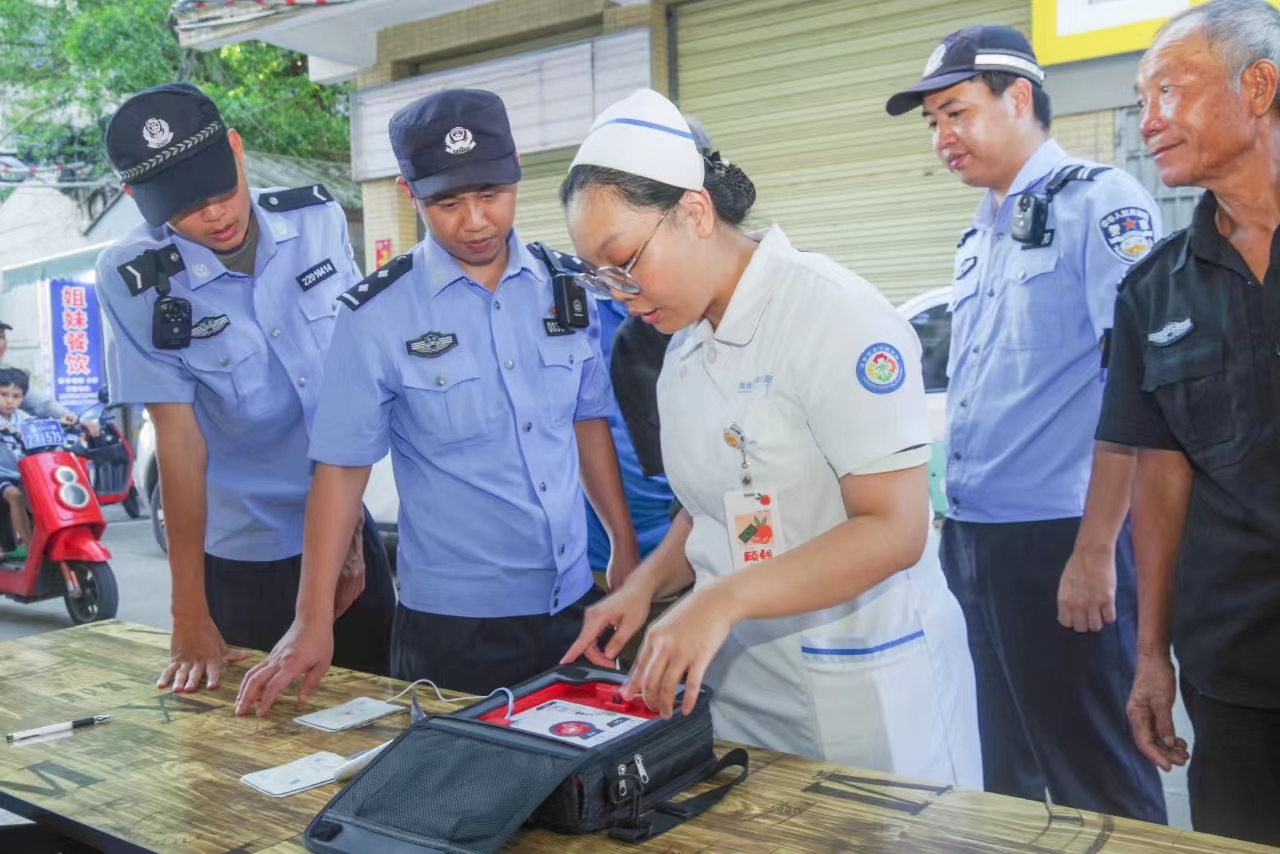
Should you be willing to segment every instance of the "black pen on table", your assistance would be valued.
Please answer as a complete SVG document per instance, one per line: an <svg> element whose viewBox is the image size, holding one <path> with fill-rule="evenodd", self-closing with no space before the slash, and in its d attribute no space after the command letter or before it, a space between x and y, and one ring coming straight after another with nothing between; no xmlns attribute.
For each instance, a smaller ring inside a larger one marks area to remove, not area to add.
<svg viewBox="0 0 1280 854"><path fill-rule="evenodd" d="M105 722L110 719L110 715L103 714L67 722L49 725L43 727L11 733L6 736L6 740L10 742L68 731Z"/></svg>

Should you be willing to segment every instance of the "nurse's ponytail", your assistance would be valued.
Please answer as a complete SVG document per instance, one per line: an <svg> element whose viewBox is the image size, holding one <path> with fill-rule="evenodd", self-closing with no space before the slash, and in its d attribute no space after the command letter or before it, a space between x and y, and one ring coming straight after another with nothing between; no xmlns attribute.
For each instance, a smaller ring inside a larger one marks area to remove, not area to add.
<svg viewBox="0 0 1280 854"><path fill-rule="evenodd" d="M591 187L609 187L626 203L633 208L668 210L686 193L685 189L619 170L594 165L580 164L572 168L560 188L559 197L562 205L567 207L576 195ZM753 183L741 168L721 158L720 153L711 151L711 143L700 125L686 116L703 158L705 172L704 185L720 220L736 228L745 220L756 200L756 191Z"/></svg>

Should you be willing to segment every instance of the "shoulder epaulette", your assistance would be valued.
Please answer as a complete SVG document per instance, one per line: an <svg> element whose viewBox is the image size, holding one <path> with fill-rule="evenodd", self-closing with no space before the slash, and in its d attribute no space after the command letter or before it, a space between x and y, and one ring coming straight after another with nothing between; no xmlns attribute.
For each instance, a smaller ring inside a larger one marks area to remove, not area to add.
<svg viewBox="0 0 1280 854"><path fill-rule="evenodd" d="M1167 235L1155 243L1145 256L1131 266L1127 271L1117 286L1117 293L1121 292L1127 287L1142 277L1147 271L1164 253L1165 247L1178 238L1185 234L1186 229L1180 229Z"/></svg>
<svg viewBox="0 0 1280 854"><path fill-rule="evenodd" d="M171 243L157 249L148 249L133 259L117 267L117 271L133 296L138 296L153 287L158 287L162 292L168 294L168 278L185 269L185 264L175 245Z"/></svg>
<svg viewBox="0 0 1280 854"><path fill-rule="evenodd" d="M339 296L353 310L358 309L411 269L413 264L412 254L405 254L392 259L389 263L368 276L353 287Z"/></svg>
<svg viewBox="0 0 1280 854"><path fill-rule="evenodd" d="M314 185L281 191L260 193L258 203L262 207L275 212L289 211L305 207L327 203L334 200L332 196L322 184Z"/></svg>
<svg viewBox="0 0 1280 854"><path fill-rule="evenodd" d="M557 251L539 242L527 244L527 249L542 262L552 276L561 275L567 275L571 276L586 271L587 265L578 257Z"/></svg>
<svg viewBox="0 0 1280 854"><path fill-rule="evenodd" d="M956 248L959 249L963 247L970 237L977 233L977 228L971 228L964 232L964 233L959 241L956 245Z"/></svg>

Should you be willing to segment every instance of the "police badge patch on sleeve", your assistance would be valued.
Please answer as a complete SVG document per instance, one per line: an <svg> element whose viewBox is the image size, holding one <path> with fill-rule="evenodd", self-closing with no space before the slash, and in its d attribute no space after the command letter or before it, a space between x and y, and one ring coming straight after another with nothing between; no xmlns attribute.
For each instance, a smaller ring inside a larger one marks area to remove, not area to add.
<svg viewBox="0 0 1280 854"><path fill-rule="evenodd" d="M1113 253L1123 261L1133 263L1139 260L1149 252L1155 241L1150 213L1142 208L1126 207L1114 211L1102 218L1099 224L1106 243Z"/></svg>
<svg viewBox="0 0 1280 854"><path fill-rule="evenodd" d="M456 334L430 331L414 339L406 341L406 349L410 355L428 358L437 357L456 347L458 342Z"/></svg>
<svg viewBox="0 0 1280 854"><path fill-rule="evenodd" d="M205 317L192 327L190 337L194 339L205 339L213 337L219 334L229 327L230 321L226 314L214 317Z"/></svg>

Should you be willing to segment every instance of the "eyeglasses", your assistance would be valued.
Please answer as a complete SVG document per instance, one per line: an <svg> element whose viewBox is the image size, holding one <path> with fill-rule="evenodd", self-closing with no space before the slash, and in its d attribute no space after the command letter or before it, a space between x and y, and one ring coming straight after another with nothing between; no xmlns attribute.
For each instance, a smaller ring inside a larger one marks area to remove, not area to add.
<svg viewBox="0 0 1280 854"><path fill-rule="evenodd" d="M612 265L588 270L577 274L576 279L594 294L611 299L613 290L630 295L640 294L641 284L631 276L631 271L667 217L677 207L674 205L665 211L648 237L628 262L621 266Z"/></svg>

